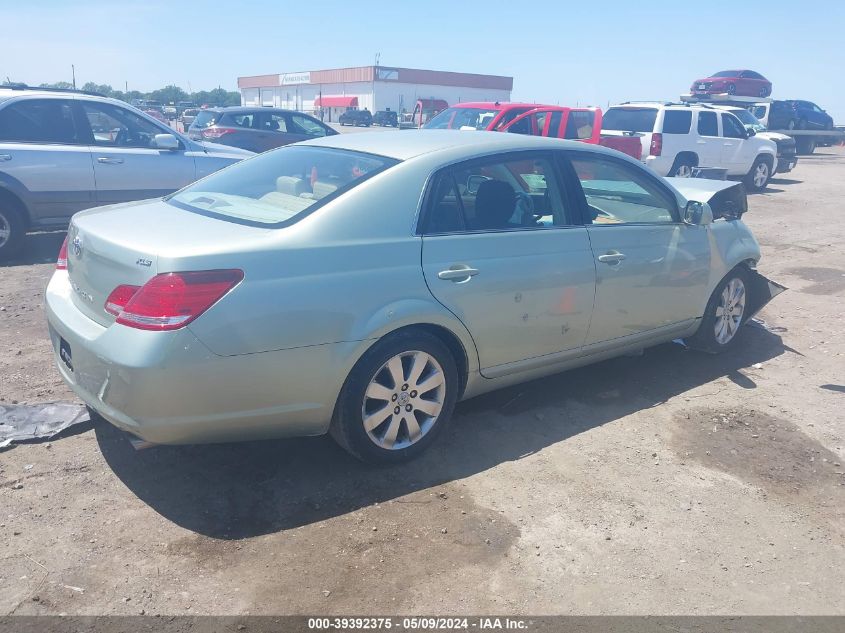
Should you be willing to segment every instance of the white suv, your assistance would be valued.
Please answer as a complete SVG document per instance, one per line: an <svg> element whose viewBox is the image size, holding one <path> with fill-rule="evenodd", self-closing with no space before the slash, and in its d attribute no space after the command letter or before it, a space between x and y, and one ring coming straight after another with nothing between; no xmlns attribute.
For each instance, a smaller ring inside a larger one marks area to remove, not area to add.
<svg viewBox="0 0 845 633"><path fill-rule="evenodd" d="M756 137L754 130L747 130L734 114L702 104L647 102L629 102L608 108L602 122L602 133L610 135L632 133L639 135L643 146L643 161L661 176L691 177L694 167L724 168L729 176L742 178L749 189L756 191L764 189L770 177L777 169L777 147L773 141Z"/></svg>
<svg viewBox="0 0 845 633"><path fill-rule="evenodd" d="M11 257L21 250L27 230L64 229L75 212L95 206L162 196L177 190L204 176L253 154L236 148L193 141L160 122L121 101L80 92L3 86L0 90L0 259Z"/></svg>

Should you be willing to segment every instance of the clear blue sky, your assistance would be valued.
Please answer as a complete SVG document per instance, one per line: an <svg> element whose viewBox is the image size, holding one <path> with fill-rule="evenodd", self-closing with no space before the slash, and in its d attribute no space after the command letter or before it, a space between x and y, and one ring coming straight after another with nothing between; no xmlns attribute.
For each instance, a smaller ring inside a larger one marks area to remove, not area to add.
<svg viewBox="0 0 845 633"><path fill-rule="evenodd" d="M383 65L507 75L514 76L513 100L602 106L623 100L676 99L697 78L722 69L744 67L755 69L774 82L774 98L806 98L828 110L840 124L845 121L845 3L840 0L697 1L621 0L563 2L491 1L303 0L176 1L46 0L0 0L3 50L0 59L0 77L33 84L71 79L71 63L76 65L77 85L90 81L146 91L172 83L187 89L236 88L236 76L372 64L378 51Z"/></svg>

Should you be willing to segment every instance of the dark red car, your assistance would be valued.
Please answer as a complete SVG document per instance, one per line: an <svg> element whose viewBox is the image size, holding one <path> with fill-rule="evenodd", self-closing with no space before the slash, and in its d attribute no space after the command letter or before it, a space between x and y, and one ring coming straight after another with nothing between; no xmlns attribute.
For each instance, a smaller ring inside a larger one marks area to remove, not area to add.
<svg viewBox="0 0 845 633"><path fill-rule="evenodd" d="M718 72L709 77L695 80L690 88L692 95L713 94L727 94L739 96L758 97L768 97L772 91L772 83L756 71L746 70L728 70Z"/></svg>

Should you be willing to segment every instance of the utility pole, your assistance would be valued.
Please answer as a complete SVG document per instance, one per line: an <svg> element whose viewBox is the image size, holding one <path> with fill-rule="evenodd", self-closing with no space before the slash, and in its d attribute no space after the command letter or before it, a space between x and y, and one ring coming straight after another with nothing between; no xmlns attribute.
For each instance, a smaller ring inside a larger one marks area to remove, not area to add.
<svg viewBox="0 0 845 633"><path fill-rule="evenodd" d="M75 65L72 64L72 79L73 89L76 90L75 70Z"/></svg>

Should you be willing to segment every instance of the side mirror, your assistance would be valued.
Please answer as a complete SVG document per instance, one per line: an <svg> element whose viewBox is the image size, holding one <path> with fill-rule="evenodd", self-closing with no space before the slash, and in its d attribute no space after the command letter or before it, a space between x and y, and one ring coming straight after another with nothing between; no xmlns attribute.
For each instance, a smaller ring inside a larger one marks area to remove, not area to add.
<svg viewBox="0 0 845 633"><path fill-rule="evenodd" d="M752 137L756 135L756 131L752 128L746 128L747 136L748 138Z"/></svg>
<svg viewBox="0 0 845 633"><path fill-rule="evenodd" d="M163 133L161 134L156 134L153 143L154 148L158 149L172 151L180 149L180 143L176 136L172 134Z"/></svg>
<svg viewBox="0 0 845 633"><path fill-rule="evenodd" d="M713 221L713 213L709 205L705 203L694 201L689 201L686 206L684 212L684 223L699 226L710 225Z"/></svg>

